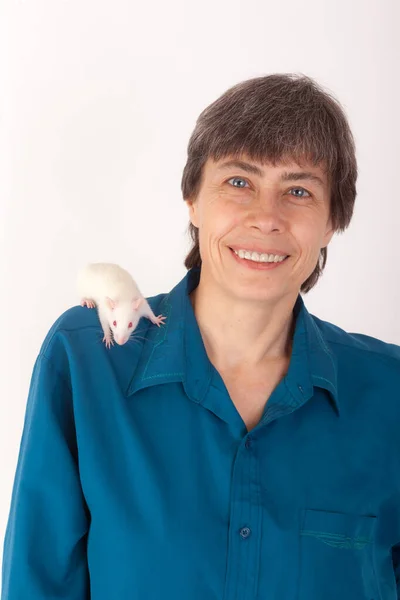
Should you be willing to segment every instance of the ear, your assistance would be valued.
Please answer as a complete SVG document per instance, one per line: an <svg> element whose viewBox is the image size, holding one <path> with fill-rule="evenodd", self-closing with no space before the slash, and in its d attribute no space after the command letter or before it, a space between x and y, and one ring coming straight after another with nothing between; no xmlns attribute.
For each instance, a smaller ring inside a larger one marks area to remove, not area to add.
<svg viewBox="0 0 400 600"><path fill-rule="evenodd" d="M135 298L132 300L132 304L133 310L138 310L139 307L142 303L144 299L141 297L137 298Z"/></svg>
<svg viewBox="0 0 400 600"><path fill-rule="evenodd" d="M199 227L198 222L198 210L197 212L198 207L197 202L196 202L191 199L187 199L189 200L185 200L189 210L189 217L191 222L194 226L198 228Z"/></svg>
<svg viewBox="0 0 400 600"><path fill-rule="evenodd" d="M107 295L106 300L107 306L112 310L114 310L115 306L116 306L117 302L113 300L109 297Z"/></svg>

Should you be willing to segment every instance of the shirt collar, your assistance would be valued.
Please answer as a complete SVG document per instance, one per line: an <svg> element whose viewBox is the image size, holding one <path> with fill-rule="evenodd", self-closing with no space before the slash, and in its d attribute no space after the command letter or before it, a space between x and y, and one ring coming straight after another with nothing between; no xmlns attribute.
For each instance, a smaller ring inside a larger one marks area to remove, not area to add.
<svg viewBox="0 0 400 600"><path fill-rule="evenodd" d="M144 329L141 329L141 347L130 382L126 391L130 395L143 388L168 382L182 382L187 394L193 401L201 403L207 391L213 375L213 367L208 358L190 300L189 295L199 282L201 267L194 267L188 271L182 279L168 294L163 294L148 301L155 312L166 316L165 324L158 327L143 319ZM289 369L286 375L286 383L296 403L300 405L312 396L314 386L327 390L335 408L339 415L339 401L337 391L337 377L336 358L329 349L313 317L307 310L301 295L299 293L294 308L294 313L296 318ZM154 301L161 296L161 302Z"/></svg>

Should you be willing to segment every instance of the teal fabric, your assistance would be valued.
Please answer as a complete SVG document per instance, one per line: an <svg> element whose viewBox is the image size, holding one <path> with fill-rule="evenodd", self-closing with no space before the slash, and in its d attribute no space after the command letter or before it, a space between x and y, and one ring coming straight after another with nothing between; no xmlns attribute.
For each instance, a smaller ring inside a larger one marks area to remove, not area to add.
<svg viewBox="0 0 400 600"><path fill-rule="evenodd" d="M200 269L192 269L170 292L147 298L155 313L168 317L161 328L141 318L136 341L106 349L96 311L76 305L60 316L48 332L34 365L4 544L2 600L384 600L400 599L400 347L360 333L350 333L309 313L300 294L294 308L296 323L289 371L270 396L259 424L248 432L217 370L208 359L188 295L198 285Z"/></svg>

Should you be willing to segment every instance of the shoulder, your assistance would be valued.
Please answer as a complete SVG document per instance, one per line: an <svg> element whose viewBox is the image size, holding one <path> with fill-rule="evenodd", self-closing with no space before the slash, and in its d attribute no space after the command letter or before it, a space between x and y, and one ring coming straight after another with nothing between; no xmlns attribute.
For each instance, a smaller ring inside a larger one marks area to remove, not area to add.
<svg viewBox="0 0 400 600"><path fill-rule="evenodd" d="M349 419L354 434L361 440L362 432L370 439L382 440L381 449L392 448L394 454L399 456L399 444L398 425L400 417L400 345L360 332L350 332L332 323L318 318L312 315L313 322L320 333L324 344L330 355L335 368L337 389L342 415Z"/></svg>
<svg viewBox="0 0 400 600"><path fill-rule="evenodd" d="M98 314L96 309L90 309L85 306L76 305L61 313L51 326L46 335L42 345L41 351L47 352L54 342L54 337L61 336L71 339L83 332L100 328L100 324ZM157 308L167 294L163 293L154 296L146 298L152 309L157 311Z"/></svg>
<svg viewBox="0 0 400 600"><path fill-rule="evenodd" d="M127 364L135 358L142 349L143 344L129 342L122 347L115 345L107 350L102 340L103 334L98 315L97 309L91 309L77 305L62 312L50 327L40 347L39 356L43 356L48 359L63 378L69 380L73 372L83 373L85 369L89 373L111 363L118 368L118 363ZM157 295L145 298L155 313L167 293L162 293ZM137 327L139 339L144 340L150 323L146 318L142 318Z"/></svg>
<svg viewBox="0 0 400 600"><path fill-rule="evenodd" d="M388 342L376 337L359 332L349 332L342 328L328 321L322 320L314 315L310 315L314 323L318 329L326 346L331 353L337 357L338 361L346 361L354 367L362 367L366 369L379 366L400 375L400 345Z"/></svg>

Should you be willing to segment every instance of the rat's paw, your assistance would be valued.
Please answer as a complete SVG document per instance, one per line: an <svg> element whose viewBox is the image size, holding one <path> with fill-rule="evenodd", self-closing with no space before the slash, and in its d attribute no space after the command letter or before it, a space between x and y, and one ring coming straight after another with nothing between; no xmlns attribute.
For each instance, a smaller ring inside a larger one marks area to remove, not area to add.
<svg viewBox="0 0 400 600"><path fill-rule="evenodd" d="M107 348L110 348L111 345L114 345L114 343L111 337L112 336L104 336L102 341L105 342Z"/></svg>
<svg viewBox="0 0 400 600"><path fill-rule="evenodd" d="M95 302L92 300L88 298L83 298L81 302L81 306L85 306L85 305L89 308L95 308Z"/></svg>
<svg viewBox="0 0 400 600"><path fill-rule="evenodd" d="M154 318L153 323L158 325L159 326L161 325L159 324L164 324L164 319L166 319L166 316L158 315L160 316Z"/></svg>

